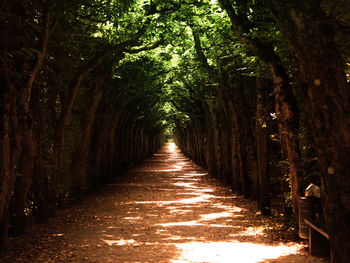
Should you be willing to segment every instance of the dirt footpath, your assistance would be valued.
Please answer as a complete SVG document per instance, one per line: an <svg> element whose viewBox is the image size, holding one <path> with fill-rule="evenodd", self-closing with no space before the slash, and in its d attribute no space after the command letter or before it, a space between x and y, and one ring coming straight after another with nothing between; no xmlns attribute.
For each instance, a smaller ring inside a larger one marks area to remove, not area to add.
<svg viewBox="0 0 350 263"><path fill-rule="evenodd" d="M251 202L233 194L230 189L209 176L205 171L185 158L174 144L168 143L159 152L139 166L107 186L100 193L86 197L85 203L58 212L57 218L53 218L48 224L34 226L27 235L12 241L9 254L1 259L0 262L92 262L96 263L117 262L229 262L245 263L266 262L327 262L313 257L307 257L305 243L298 243L283 241L283 233L279 234L270 230L278 227L276 221L260 216Z"/></svg>

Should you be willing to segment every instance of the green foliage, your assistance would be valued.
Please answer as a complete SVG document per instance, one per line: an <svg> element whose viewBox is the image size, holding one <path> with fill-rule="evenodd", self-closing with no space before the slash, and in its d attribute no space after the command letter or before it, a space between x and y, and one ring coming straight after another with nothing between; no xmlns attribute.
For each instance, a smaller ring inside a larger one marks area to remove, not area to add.
<svg viewBox="0 0 350 263"><path fill-rule="evenodd" d="M226 96L234 102L232 107L244 106L244 117L249 118L253 127L256 105L256 91L252 79L256 76L270 77L269 71L257 55L240 36L271 45L283 63L291 77L295 77L295 68L271 10L269 1L263 0L231 1L235 14L241 22L241 27L232 31L231 22L226 12L215 0L173 0L169 1L153 0L82 0L42 1L34 0L21 3L10 3L0 14L1 32L1 61L7 63L17 88L23 86L23 79L28 77L40 48L46 9L51 11L49 43L44 63L36 80L33 92L37 105L32 105L31 110L35 119L36 136L40 139L41 172L48 175L45 182L50 185L54 179L50 173L53 167L55 153L53 148L58 118L67 103L70 92L70 84L77 72L93 58L107 48L114 50L95 67L81 76L81 88L78 92L65 134L65 148L60 193L66 197L71 188L73 178L70 167L78 142L82 122L100 74L99 70L104 71L103 82L106 86L104 98L107 103L99 108L100 113L114 107L124 109L125 105L132 105L132 118L150 132L172 134L175 130L190 127L194 119L202 121L211 113L212 121L223 125L225 108L221 92L225 89ZM343 35L348 37L347 29L350 23L349 9L345 1L323 0L321 6L326 15L335 19L340 29L335 37L344 54L345 61L349 62L348 41L341 41ZM305 169L304 178L312 178L317 170L308 127L303 123L300 132L301 148ZM265 119L260 124L271 129L270 142L280 144L273 120ZM203 57L199 57L194 38L195 34L198 38ZM286 179L280 175L270 178L273 185ZM237 79L245 83L237 88L234 84ZM153 43L162 43L156 48L151 48ZM120 43L130 43L120 47ZM121 104L110 106L112 102Z"/></svg>
<svg viewBox="0 0 350 263"><path fill-rule="evenodd" d="M135 102L135 106L138 113L138 120L145 122L149 125L153 125L155 130L164 130L165 112L164 106L166 102L164 94L162 82L162 77L164 77L167 71L163 61L153 54L154 55L146 54L140 54L138 55L132 55L125 58L121 64L121 65L116 68L114 76L123 80L123 82L132 84L123 94L123 100L131 101Z"/></svg>

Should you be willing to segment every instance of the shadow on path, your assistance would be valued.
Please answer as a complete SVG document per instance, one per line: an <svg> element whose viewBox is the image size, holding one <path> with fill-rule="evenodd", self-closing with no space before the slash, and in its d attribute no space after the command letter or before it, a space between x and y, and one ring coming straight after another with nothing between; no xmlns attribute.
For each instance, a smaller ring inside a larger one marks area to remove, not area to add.
<svg viewBox="0 0 350 263"><path fill-rule="evenodd" d="M48 225L33 227L31 244L23 244L28 238L16 241L16 247L22 244L26 248L21 252L11 252L2 262L175 262L293 262L325 262L305 255L305 247L297 243L274 241L269 231L272 222L256 213L251 202L233 194L230 189L209 176L207 172L185 158L174 144L168 143L159 152L139 166L115 180L115 182L103 188L103 193L91 196L81 205L62 211L62 215Z"/></svg>

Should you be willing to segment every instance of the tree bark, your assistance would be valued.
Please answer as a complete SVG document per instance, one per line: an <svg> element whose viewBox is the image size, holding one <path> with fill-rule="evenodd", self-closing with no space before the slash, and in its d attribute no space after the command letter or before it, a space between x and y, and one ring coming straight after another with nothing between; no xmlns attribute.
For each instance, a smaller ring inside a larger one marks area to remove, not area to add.
<svg viewBox="0 0 350 263"><path fill-rule="evenodd" d="M1 82L3 91L1 93L1 103L2 105L0 114L3 116L1 125L4 131L1 137L1 143L3 150L7 155L0 164L0 168L4 166L4 179L0 178L0 185L4 188L0 190L0 199L4 203L0 202L0 223L3 227L7 227L7 222L2 223L2 214L5 213L5 221L9 219L9 214L6 210L9 208L10 196L13 190L15 171L18 161L21 145L22 147L22 156L20 166L20 178L18 178L18 190L15 194L16 200L16 213L23 221L24 217L23 209L25 204L27 192L31 183L35 150L35 143L33 139L32 119L28 111L30 100L30 93L36 76L42 65L45 56L49 37L50 15L51 10L48 9L44 11L43 30L41 37L40 51L38 54L32 70L27 74L23 71L23 75L28 75L27 79L24 83L20 80L14 80L12 74L16 73L10 71L6 61L2 62ZM5 247L6 245L5 236L1 236ZM17 91L13 85L16 81L16 87L20 87ZM10 165L5 164L10 157ZM9 138L14 142L9 145ZM7 230L3 229L2 233L6 234ZM8 121L11 117L11 123ZM10 130L13 135L9 134ZM28 60L28 58L23 59Z"/></svg>
<svg viewBox="0 0 350 263"><path fill-rule="evenodd" d="M33 171L37 145L33 138L33 125L31 116L27 113L25 119L20 121L22 122L20 126L21 140L22 147L20 162L19 173L16 178L16 180L13 197L12 198L12 205L11 210L12 214L11 223L14 232L19 234L24 233L27 225L27 217L24 210L27 204L27 195L30 187L32 183L33 175Z"/></svg>
<svg viewBox="0 0 350 263"><path fill-rule="evenodd" d="M238 16L229 0L218 0L227 13L231 22L233 32L237 34L241 41L246 44L248 48L252 50L258 57L264 61L269 68L273 78L275 88L276 112L280 125L279 131L281 138L282 146L287 154L289 167L289 174L291 185L292 202L295 215L298 215L299 211L299 202L298 202L301 191L300 187L301 175L301 164L298 140L298 123L299 119L298 114L298 110L296 102L292 92L292 87L286 71L283 67L281 62L274 50L274 47L269 43L264 42L257 38L249 37L249 25L251 24L246 17Z"/></svg>
<svg viewBox="0 0 350 263"><path fill-rule="evenodd" d="M54 163L52 173L53 183L51 191L51 198L52 206L55 206L58 190L58 186L61 178L60 174L61 172L64 142L64 133L66 125L70 117L71 112L79 91L81 83L85 76L97 67L105 58L111 54L113 50L110 48L106 48L97 54L85 64L79 67L72 80L70 83L68 90L69 90L66 102L62 105L62 109L59 117L57 121L55 131L53 148L54 156Z"/></svg>
<svg viewBox="0 0 350 263"><path fill-rule="evenodd" d="M349 225L350 217L350 113L350 99L349 84L346 79L345 72L345 61L339 43L343 33L340 22L333 12L327 14L322 8L319 1L312 1L296 3L292 3L273 1L276 18L281 29L288 42L288 46L298 63L298 67L303 89L302 93L310 118L310 124L314 138L314 147L318 157L318 161L321 171L322 193L324 200L325 217L328 224L332 257L332 262L348 262L350 255L350 229ZM339 6L334 5L334 9L339 8L346 8L347 1L339 1Z"/></svg>
<svg viewBox="0 0 350 263"><path fill-rule="evenodd" d="M0 175L1 188L0 189L1 210L0 225L0 250L5 250L8 245L9 208L14 182L17 163L20 150L20 138L16 100L15 96L9 96L5 91L2 95L1 100L8 104L3 106L1 109L6 116L1 117L1 128L5 129L1 132L1 154L5 154L1 158L1 165L4 165L4 168L1 167L3 174ZM12 84L8 82L9 85L8 90L13 92L13 88Z"/></svg>
<svg viewBox="0 0 350 263"><path fill-rule="evenodd" d="M68 95L65 102L62 106L61 112L56 124L53 147L54 157L54 163L52 171L53 184L51 189L53 206L56 201L58 190L58 186L61 178L62 158L64 143L64 133L66 125L70 117L71 112L80 89L80 85L86 75L88 74L104 61L115 53L117 54L116 64L124 57L124 53L128 47L138 45L139 38L145 33L148 23L145 23L143 27L136 33L132 39L122 42L115 46L108 46L103 49L83 65L79 67L76 73L70 83L68 89ZM136 53L141 51L153 49L162 43L158 42L153 45L144 47L133 51L127 51L129 52Z"/></svg>
<svg viewBox="0 0 350 263"><path fill-rule="evenodd" d="M258 179L259 181L259 190L258 207L262 214L269 215L271 211L270 202L269 178L268 169L268 157L269 153L268 148L269 130L270 130L268 126L270 125L268 121L270 112L273 110L270 105L269 96L271 83L268 80L261 77L257 77L257 97L256 120L256 126L255 128L257 147Z"/></svg>
<svg viewBox="0 0 350 263"><path fill-rule="evenodd" d="M88 183L86 176L86 163L89 152L90 145L91 139L91 132L93 125L97 109L103 94L104 90L104 85L103 81L98 81L95 93L92 98L89 105L87 107L89 110L85 117L81 126L80 141L77 148L74 158L72 162L73 180L74 186L73 195L78 202L82 201L82 197L83 193L87 191L89 187Z"/></svg>
<svg viewBox="0 0 350 263"><path fill-rule="evenodd" d="M215 166L216 162L216 157L217 156L213 155L214 149L214 132L212 126L212 122L209 105L205 102L202 102L202 107L204 110L206 134L205 135L205 155L206 165L209 172L211 174L215 175L217 172L217 167Z"/></svg>
<svg viewBox="0 0 350 263"><path fill-rule="evenodd" d="M7 238L9 233L7 232L8 226L8 208L7 210L9 196L11 192L10 185L10 181L12 180L11 167L11 153L9 127L10 123L9 116L10 107L10 103L7 98L8 94L7 95L4 91L0 91L1 95L0 106L0 150L1 150L0 155L0 212L0 250L3 250L7 248L8 242Z"/></svg>
<svg viewBox="0 0 350 263"><path fill-rule="evenodd" d="M7 69L7 65L2 61L0 71L0 83L1 87L0 92L0 170L0 236L0 250L5 249L7 245L7 223L8 217L7 204L9 196L11 192L10 185L10 181L12 180L11 167L11 156L10 133L10 108L11 104L10 97L10 88Z"/></svg>

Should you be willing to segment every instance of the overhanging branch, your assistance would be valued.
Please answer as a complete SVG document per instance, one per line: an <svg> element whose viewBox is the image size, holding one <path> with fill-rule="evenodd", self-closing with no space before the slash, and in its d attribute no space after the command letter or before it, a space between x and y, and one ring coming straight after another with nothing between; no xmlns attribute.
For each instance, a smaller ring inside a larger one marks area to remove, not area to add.
<svg viewBox="0 0 350 263"><path fill-rule="evenodd" d="M133 53L138 53L144 51L151 50L156 48L163 44L164 44L164 40L159 40L159 41L145 45L145 46L133 49L127 48L124 49L125 52L135 54Z"/></svg>

